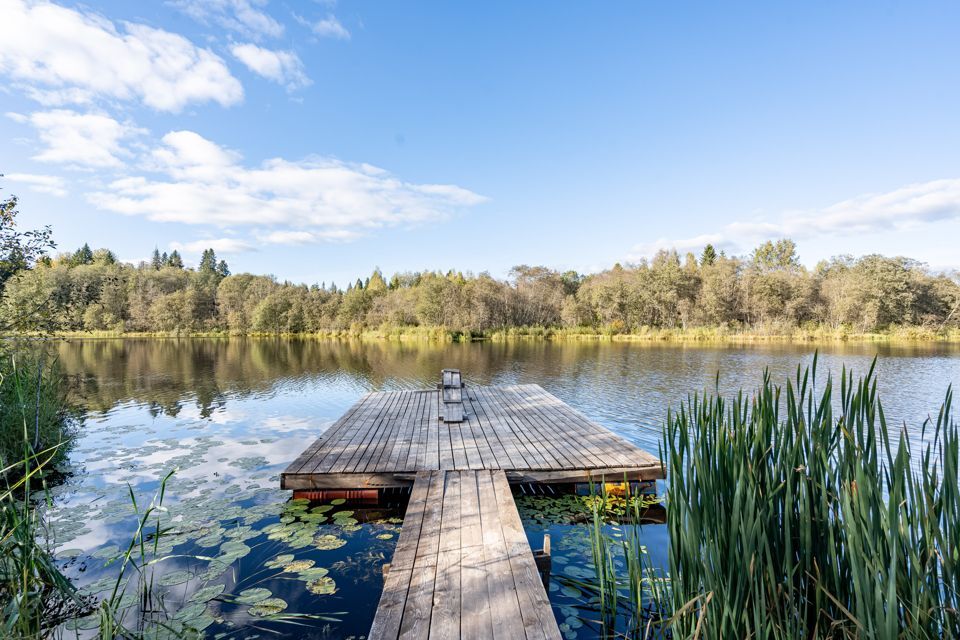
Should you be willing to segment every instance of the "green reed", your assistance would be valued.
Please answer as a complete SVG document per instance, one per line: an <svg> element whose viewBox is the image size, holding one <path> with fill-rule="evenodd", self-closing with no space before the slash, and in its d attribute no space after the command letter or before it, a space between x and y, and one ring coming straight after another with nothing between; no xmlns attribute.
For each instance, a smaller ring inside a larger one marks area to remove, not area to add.
<svg viewBox="0 0 960 640"><path fill-rule="evenodd" d="M590 515L589 525L591 554L595 575L593 579L579 580L567 577L562 578L589 596L582 608L586 612L582 617L597 624L603 638L657 638L669 613L669 580L650 561L642 536L642 524L645 509L658 502L656 498L640 493L633 493L629 482L624 481L625 492L622 497L610 494L603 477L596 484L590 483L591 495L588 503Z"/></svg>
<svg viewBox="0 0 960 640"><path fill-rule="evenodd" d="M83 604L69 580L61 573L43 538L44 523L37 509L35 487L42 492L38 497L45 498L47 470L63 456L65 426L60 379L39 361L26 368L11 357L4 365L0 377L0 452L3 460L0 470L0 553L0 628L3 638L40 638L61 621L74 616L83 609Z"/></svg>
<svg viewBox="0 0 960 640"><path fill-rule="evenodd" d="M949 388L937 418L924 422L921 441L910 443L904 430L891 435L877 393L874 366L858 381L845 368L841 374L838 411L834 410L835 383L830 377L816 394L816 357L812 368L798 372L783 390L765 374L761 388L750 398L741 393L729 400L710 394L690 398L677 413L669 414L662 444L670 472L666 494L669 549L671 632L677 638L960 638L960 432L951 418L952 393Z"/></svg>

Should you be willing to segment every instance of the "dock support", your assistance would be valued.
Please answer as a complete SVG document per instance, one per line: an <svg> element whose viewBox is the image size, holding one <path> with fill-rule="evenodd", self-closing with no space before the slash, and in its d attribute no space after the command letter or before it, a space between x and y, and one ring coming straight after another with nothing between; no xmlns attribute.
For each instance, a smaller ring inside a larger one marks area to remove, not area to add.
<svg viewBox="0 0 960 640"><path fill-rule="evenodd" d="M540 574L545 591L549 592L549 585L552 565L551 550L551 544L550 533L544 534L543 548L538 551L534 551L534 558L537 569Z"/></svg>

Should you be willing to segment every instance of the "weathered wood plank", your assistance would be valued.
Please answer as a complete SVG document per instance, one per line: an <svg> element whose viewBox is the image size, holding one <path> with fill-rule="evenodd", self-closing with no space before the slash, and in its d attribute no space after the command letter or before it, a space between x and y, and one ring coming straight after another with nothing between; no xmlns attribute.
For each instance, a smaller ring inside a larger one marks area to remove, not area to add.
<svg viewBox="0 0 960 640"><path fill-rule="evenodd" d="M438 558L429 636L431 640L455 640L461 637L461 578L462 556L461 473L445 473L445 485L444 489Z"/></svg>
<svg viewBox="0 0 960 640"><path fill-rule="evenodd" d="M430 485L430 472L417 473L417 478L411 493L397 545L391 563L391 569L387 575L378 608L368 637L372 640L393 639L398 638L403 613L407 598L418 543L422 529L424 512L429 496Z"/></svg>
<svg viewBox="0 0 960 640"><path fill-rule="evenodd" d="M505 475L501 472L492 474L492 481L496 495L499 517L508 554L510 567L515 582L523 623L527 639L559 640L561 636L540 577Z"/></svg>
<svg viewBox="0 0 960 640"><path fill-rule="evenodd" d="M404 639L421 639L429 637L439 549L445 474L438 471L431 471L429 496L423 512L422 526L417 544L411 578L398 637Z"/></svg>
<svg viewBox="0 0 960 640"><path fill-rule="evenodd" d="M510 621L522 621L520 605L509 562L509 558L502 530L491 472L487 471L477 472L482 532L484 547L484 565L492 618L499 623L494 625L492 637L510 640L524 636L508 626Z"/></svg>
<svg viewBox="0 0 960 640"><path fill-rule="evenodd" d="M491 619L490 602L486 595L486 574L477 478L478 473L470 473L461 475L461 539L462 555L461 582L463 595L461 599L461 635L466 640L485 640L493 636L492 626L496 623Z"/></svg>

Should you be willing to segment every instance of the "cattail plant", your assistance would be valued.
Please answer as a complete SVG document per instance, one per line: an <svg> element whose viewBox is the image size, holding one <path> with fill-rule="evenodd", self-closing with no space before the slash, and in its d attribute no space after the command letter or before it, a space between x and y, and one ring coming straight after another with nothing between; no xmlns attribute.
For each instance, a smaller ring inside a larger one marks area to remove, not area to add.
<svg viewBox="0 0 960 640"><path fill-rule="evenodd" d="M816 395L816 357L811 369L800 370L784 389L773 384L768 373L752 398L741 393L729 400L710 394L690 398L677 413L669 413L663 441L669 473L666 498L669 533L670 631L676 638L960 638L960 433L951 418L951 389L935 420L925 421L918 441L911 442L904 429L891 435L877 393L874 365L858 382L845 368L841 374L839 403L834 397L835 383L830 377Z"/></svg>

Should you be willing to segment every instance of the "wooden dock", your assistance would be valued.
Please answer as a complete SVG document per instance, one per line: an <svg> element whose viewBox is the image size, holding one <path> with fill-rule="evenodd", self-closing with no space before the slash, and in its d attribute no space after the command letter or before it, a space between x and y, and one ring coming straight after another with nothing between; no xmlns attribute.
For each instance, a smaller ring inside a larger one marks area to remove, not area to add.
<svg viewBox="0 0 960 640"><path fill-rule="evenodd" d="M662 479L664 470L659 460L598 425L536 385L481 387L463 384L458 370L444 370L436 390L369 393L355 404L281 474L281 487L294 490L365 489L412 486L409 504L369 638L378 640L402 638L489 638L555 640L561 636L511 493L510 483L612 481Z"/></svg>
<svg viewBox="0 0 960 640"><path fill-rule="evenodd" d="M281 474L281 486L286 489L363 488L412 485L415 473L425 470L504 470L510 482L583 482L603 476L622 479L625 473L630 480L650 480L664 477L659 459L591 421L537 385L521 385L498 387L467 387L462 388L462 422L444 422L441 416L445 409L442 390L381 392L366 394Z"/></svg>

